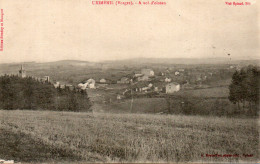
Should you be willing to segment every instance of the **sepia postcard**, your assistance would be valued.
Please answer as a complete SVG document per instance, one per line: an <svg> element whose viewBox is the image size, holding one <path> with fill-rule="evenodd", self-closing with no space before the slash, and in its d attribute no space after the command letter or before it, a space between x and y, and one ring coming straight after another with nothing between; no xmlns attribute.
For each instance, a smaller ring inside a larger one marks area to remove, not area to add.
<svg viewBox="0 0 260 164"><path fill-rule="evenodd" d="M0 0L0 164L15 163L256 163L260 162L259 146L260 72L260 1L256 0L15 0Z"/></svg>

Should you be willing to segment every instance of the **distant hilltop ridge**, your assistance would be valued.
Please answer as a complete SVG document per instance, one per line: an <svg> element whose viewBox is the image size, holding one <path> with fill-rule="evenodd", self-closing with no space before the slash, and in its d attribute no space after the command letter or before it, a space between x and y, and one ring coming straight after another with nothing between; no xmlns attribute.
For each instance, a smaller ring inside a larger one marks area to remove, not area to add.
<svg viewBox="0 0 260 164"><path fill-rule="evenodd" d="M132 64L130 63L141 64L151 63L158 64L239 64L242 62L248 62L253 64L257 64L260 63L260 59L235 59L228 57L224 58L138 58L119 60L108 60L103 62L108 63L119 63L124 64L122 63L128 64L126 63Z"/></svg>
<svg viewBox="0 0 260 164"><path fill-rule="evenodd" d="M107 60L92 62L94 61L74 60L63 60L44 62L35 62L37 61L23 62L4 63L0 63L1 64L12 64L14 65L22 63L25 64L51 64L49 65L55 64L59 65L60 64L82 65L105 64L109 64L113 63L118 64L126 64L124 65L131 64L181 64L238 64L243 63L258 64L260 63L260 59L255 58L241 59L236 59L231 57L213 58L145 58L141 57L143 58L132 58L128 59L112 60Z"/></svg>

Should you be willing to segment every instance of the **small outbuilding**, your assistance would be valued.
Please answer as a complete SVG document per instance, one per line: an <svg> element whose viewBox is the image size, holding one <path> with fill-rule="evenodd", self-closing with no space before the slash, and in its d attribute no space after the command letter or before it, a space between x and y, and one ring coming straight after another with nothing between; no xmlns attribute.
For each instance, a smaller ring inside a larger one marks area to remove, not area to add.
<svg viewBox="0 0 260 164"><path fill-rule="evenodd" d="M178 92L180 89L180 84L179 84L175 82L171 82L171 83L166 84L165 88L165 92L168 94L175 93L173 92Z"/></svg>
<svg viewBox="0 0 260 164"><path fill-rule="evenodd" d="M145 76L151 77L154 76L154 71L151 69L143 69L141 70L141 74L143 74Z"/></svg>
<svg viewBox="0 0 260 164"><path fill-rule="evenodd" d="M108 81L106 79L102 78L102 80L101 78L99 82L102 83L106 83Z"/></svg>

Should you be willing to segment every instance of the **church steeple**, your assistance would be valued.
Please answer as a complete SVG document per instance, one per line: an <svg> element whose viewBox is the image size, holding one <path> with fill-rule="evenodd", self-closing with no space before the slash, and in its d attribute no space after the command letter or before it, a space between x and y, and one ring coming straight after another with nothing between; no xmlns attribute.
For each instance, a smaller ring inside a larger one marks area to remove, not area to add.
<svg viewBox="0 0 260 164"><path fill-rule="evenodd" d="M26 72L23 68L23 65L21 65L21 70L20 68L18 76L24 78L26 77Z"/></svg>

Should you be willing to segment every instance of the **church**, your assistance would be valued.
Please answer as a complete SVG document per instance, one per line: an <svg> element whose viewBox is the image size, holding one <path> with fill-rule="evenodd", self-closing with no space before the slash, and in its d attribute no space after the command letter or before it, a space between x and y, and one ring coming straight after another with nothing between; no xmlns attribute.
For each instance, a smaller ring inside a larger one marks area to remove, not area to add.
<svg viewBox="0 0 260 164"><path fill-rule="evenodd" d="M25 78L26 76L26 72L23 68L23 65L21 65L21 69L19 71L18 76L22 78Z"/></svg>

